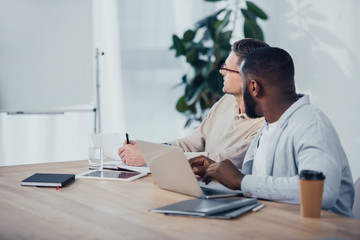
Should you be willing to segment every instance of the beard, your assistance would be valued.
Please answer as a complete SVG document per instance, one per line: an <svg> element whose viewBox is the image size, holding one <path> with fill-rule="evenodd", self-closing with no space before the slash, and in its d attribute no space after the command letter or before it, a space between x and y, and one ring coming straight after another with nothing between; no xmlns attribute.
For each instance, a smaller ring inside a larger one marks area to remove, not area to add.
<svg viewBox="0 0 360 240"><path fill-rule="evenodd" d="M263 116L256 114L255 109L257 104L256 103L251 96L251 95L247 87L245 87L245 90L243 94L244 103L245 105L246 111L245 111L248 116L248 117L253 118L258 118Z"/></svg>

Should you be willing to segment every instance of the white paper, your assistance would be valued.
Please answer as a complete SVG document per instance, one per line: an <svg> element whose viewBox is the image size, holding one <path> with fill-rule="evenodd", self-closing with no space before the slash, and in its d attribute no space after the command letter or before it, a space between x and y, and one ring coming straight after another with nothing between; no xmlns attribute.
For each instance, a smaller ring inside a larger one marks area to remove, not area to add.
<svg viewBox="0 0 360 240"><path fill-rule="evenodd" d="M91 136L94 146L102 148L104 152L104 158L108 159L109 160L121 160L118 154L118 150L123 144L119 133L111 133L107 134L96 134Z"/></svg>
<svg viewBox="0 0 360 240"><path fill-rule="evenodd" d="M123 144L122 140L119 133L109 133L107 134L99 134L93 135L91 136L93 143L95 147L100 147L103 149L104 153L104 158L112 161L106 162L106 160L103 164L103 168L114 169L123 169L140 172L145 173L151 173L150 169L146 165L139 167L130 166L124 163L120 158L118 154L118 150Z"/></svg>

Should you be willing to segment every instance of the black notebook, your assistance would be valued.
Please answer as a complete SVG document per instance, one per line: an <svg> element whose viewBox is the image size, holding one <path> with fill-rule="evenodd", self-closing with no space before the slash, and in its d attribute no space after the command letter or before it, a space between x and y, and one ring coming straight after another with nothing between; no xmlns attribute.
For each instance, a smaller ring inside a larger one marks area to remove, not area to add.
<svg viewBox="0 0 360 240"><path fill-rule="evenodd" d="M152 212L162 213L174 215L191 216L205 217L222 218L233 218L239 215L252 209L260 204L256 199L250 198L233 199L225 198L220 199L193 199L181 201L173 204L168 205L158 208L149 210ZM232 212L238 213L233 215Z"/></svg>
<svg viewBox="0 0 360 240"><path fill-rule="evenodd" d="M43 173L37 173L23 180L21 183L22 186L35 186L54 187L62 187L71 182L75 180L75 174L63 174Z"/></svg>

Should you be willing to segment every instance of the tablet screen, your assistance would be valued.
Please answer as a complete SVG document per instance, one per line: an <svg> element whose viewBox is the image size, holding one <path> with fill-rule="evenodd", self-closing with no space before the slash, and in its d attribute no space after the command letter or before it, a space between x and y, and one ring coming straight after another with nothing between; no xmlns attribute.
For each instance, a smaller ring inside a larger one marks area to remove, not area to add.
<svg viewBox="0 0 360 240"><path fill-rule="evenodd" d="M137 172L113 171L95 171L93 172L89 172L83 175L84 176L92 177L107 178L125 178L125 179L141 174Z"/></svg>
<svg viewBox="0 0 360 240"><path fill-rule="evenodd" d="M99 171L90 171L80 174L75 177L80 178L95 179L104 180L114 180L127 181L131 181L147 175L146 173L137 172L121 171L103 171L97 170Z"/></svg>

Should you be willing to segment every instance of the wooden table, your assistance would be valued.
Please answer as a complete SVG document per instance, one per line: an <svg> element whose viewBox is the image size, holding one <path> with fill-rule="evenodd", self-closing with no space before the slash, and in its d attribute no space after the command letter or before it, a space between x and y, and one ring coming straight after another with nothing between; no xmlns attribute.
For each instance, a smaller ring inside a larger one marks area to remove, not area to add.
<svg viewBox="0 0 360 240"><path fill-rule="evenodd" d="M250 212L234 220L222 220L186 217L168 216L157 213L149 213L149 209L191 198L187 196L160 189L153 182L151 175L131 182L107 181L84 179L78 179L66 187L58 189L52 188L26 187L20 186L21 180L37 172L50 173L72 173L77 174L87 171L87 165L85 161L51 163L0 167L0 239L136 239L274 239L312 239L336 237L346 239L360 239L360 221L355 220L325 211L321 212L321 218L317 219L301 218L299 206L268 201L263 201L266 207L257 212Z"/></svg>

